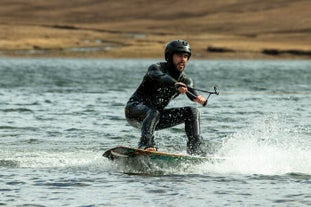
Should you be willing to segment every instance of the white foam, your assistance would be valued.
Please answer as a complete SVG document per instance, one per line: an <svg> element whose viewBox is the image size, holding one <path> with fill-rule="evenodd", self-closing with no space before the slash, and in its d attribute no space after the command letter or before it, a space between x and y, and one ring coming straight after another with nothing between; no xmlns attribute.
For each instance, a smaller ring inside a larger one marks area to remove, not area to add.
<svg viewBox="0 0 311 207"><path fill-rule="evenodd" d="M10 151L5 153L4 160L8 160L13 161L17 163L17 167L22 168L67 168L65 169L72 168L77 168L81 169L85 168L89 170L92 169L99 169L111 168L111 167L107 160L103 158L100 152L86 151L81 151L59 152L35 151L26 151L22 152Z"/></svg>
<svg viewBox="0 0 311 207"><path fill-rule="evenodd" d="M277 175L291 173L296 173L311 174L311 140L306 138L308 133L303 132L307 129L302 130L294 127L291 128L284 119L273 115L260 120L255 121L249 128L238 132L227 139L217 154L228 158L224 162L213 164L207 164L204 166L200 166L200 170L207 172L226 173L257 174L272 175Z"/></svg>

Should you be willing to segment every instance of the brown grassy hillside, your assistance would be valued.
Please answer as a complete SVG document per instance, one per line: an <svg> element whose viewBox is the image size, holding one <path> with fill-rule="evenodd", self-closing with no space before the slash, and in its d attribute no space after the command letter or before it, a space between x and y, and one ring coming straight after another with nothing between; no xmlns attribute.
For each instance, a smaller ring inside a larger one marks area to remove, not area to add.
<svg viewBox="0 0 311 207"><path fill-rule="evenodd" d="M148 1L144 0L44 0L0 0L0 56L58 56L85 57L142 58L147 57L162 58L165 43L173 39L186 39L193 47L193 57L202 58L311 58L311 0L305 0L222 0L217 1L213 0L181 0L177 1L167 0Z"/></svg>

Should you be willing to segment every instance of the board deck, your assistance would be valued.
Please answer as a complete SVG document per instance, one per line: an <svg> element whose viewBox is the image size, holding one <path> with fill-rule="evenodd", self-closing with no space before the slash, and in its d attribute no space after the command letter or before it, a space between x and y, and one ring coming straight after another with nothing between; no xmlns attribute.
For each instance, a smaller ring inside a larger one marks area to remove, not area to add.
<svg viewBox="0 0 311 207"><path fill-rule="evenodd" d="M204 157L192 156L180 154L176 154L163 152L155 151L149 151L128 147L120 146L107 150L103 155L103 156L111 160L126 159L137 158L141 157L142 158L148 158L151 160L166 161L170 161L174 162L178 161L191 162L199 162L212 161L214 157Z"/></svg>
<svg viewBox="0 0 311 207"><path fill-rule="evenodd" d="M112 161L124 172L131 174L162 174L166 172L170 172L172 170L185 170L195 165L203 163L213 163L218 162L223 160L223 158L215 157L214 156L202 157L179 154L170 153L155 151L149 151L128 147L120 146L108 150L102 155Z"/></svg>

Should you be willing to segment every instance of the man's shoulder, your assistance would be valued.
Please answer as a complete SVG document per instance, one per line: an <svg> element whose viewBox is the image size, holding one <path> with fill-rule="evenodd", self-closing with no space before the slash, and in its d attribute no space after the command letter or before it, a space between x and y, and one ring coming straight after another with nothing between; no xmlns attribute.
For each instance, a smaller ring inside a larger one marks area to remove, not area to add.
<svg viewBox="0 0 311 207"><path fill-rule="evenodd" d="M152 64L148 67L151 68L166 68L167 66L167 62L158 62L153 64Z"/></svg>

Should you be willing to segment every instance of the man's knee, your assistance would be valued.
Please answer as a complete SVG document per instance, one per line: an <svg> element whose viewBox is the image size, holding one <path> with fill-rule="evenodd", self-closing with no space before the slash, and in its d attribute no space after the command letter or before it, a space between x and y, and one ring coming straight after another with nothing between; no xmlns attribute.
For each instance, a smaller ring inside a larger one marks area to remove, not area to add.
<svg viewBox="0 0 311 207"><path fill-rule="evenodd" d="M147 116L149 117L156 118L154 119L159 119L160 117L160 112L158 110L154 109L150 109L149 111L148 109Z"/></svg>
<svg viewBox="0 0 311 207"><path fill-rule="evenodd" d="M186 107L189 117L190 116L194 118L196 118L200 116L200 113L198 109L193 107Z"/></svg>

